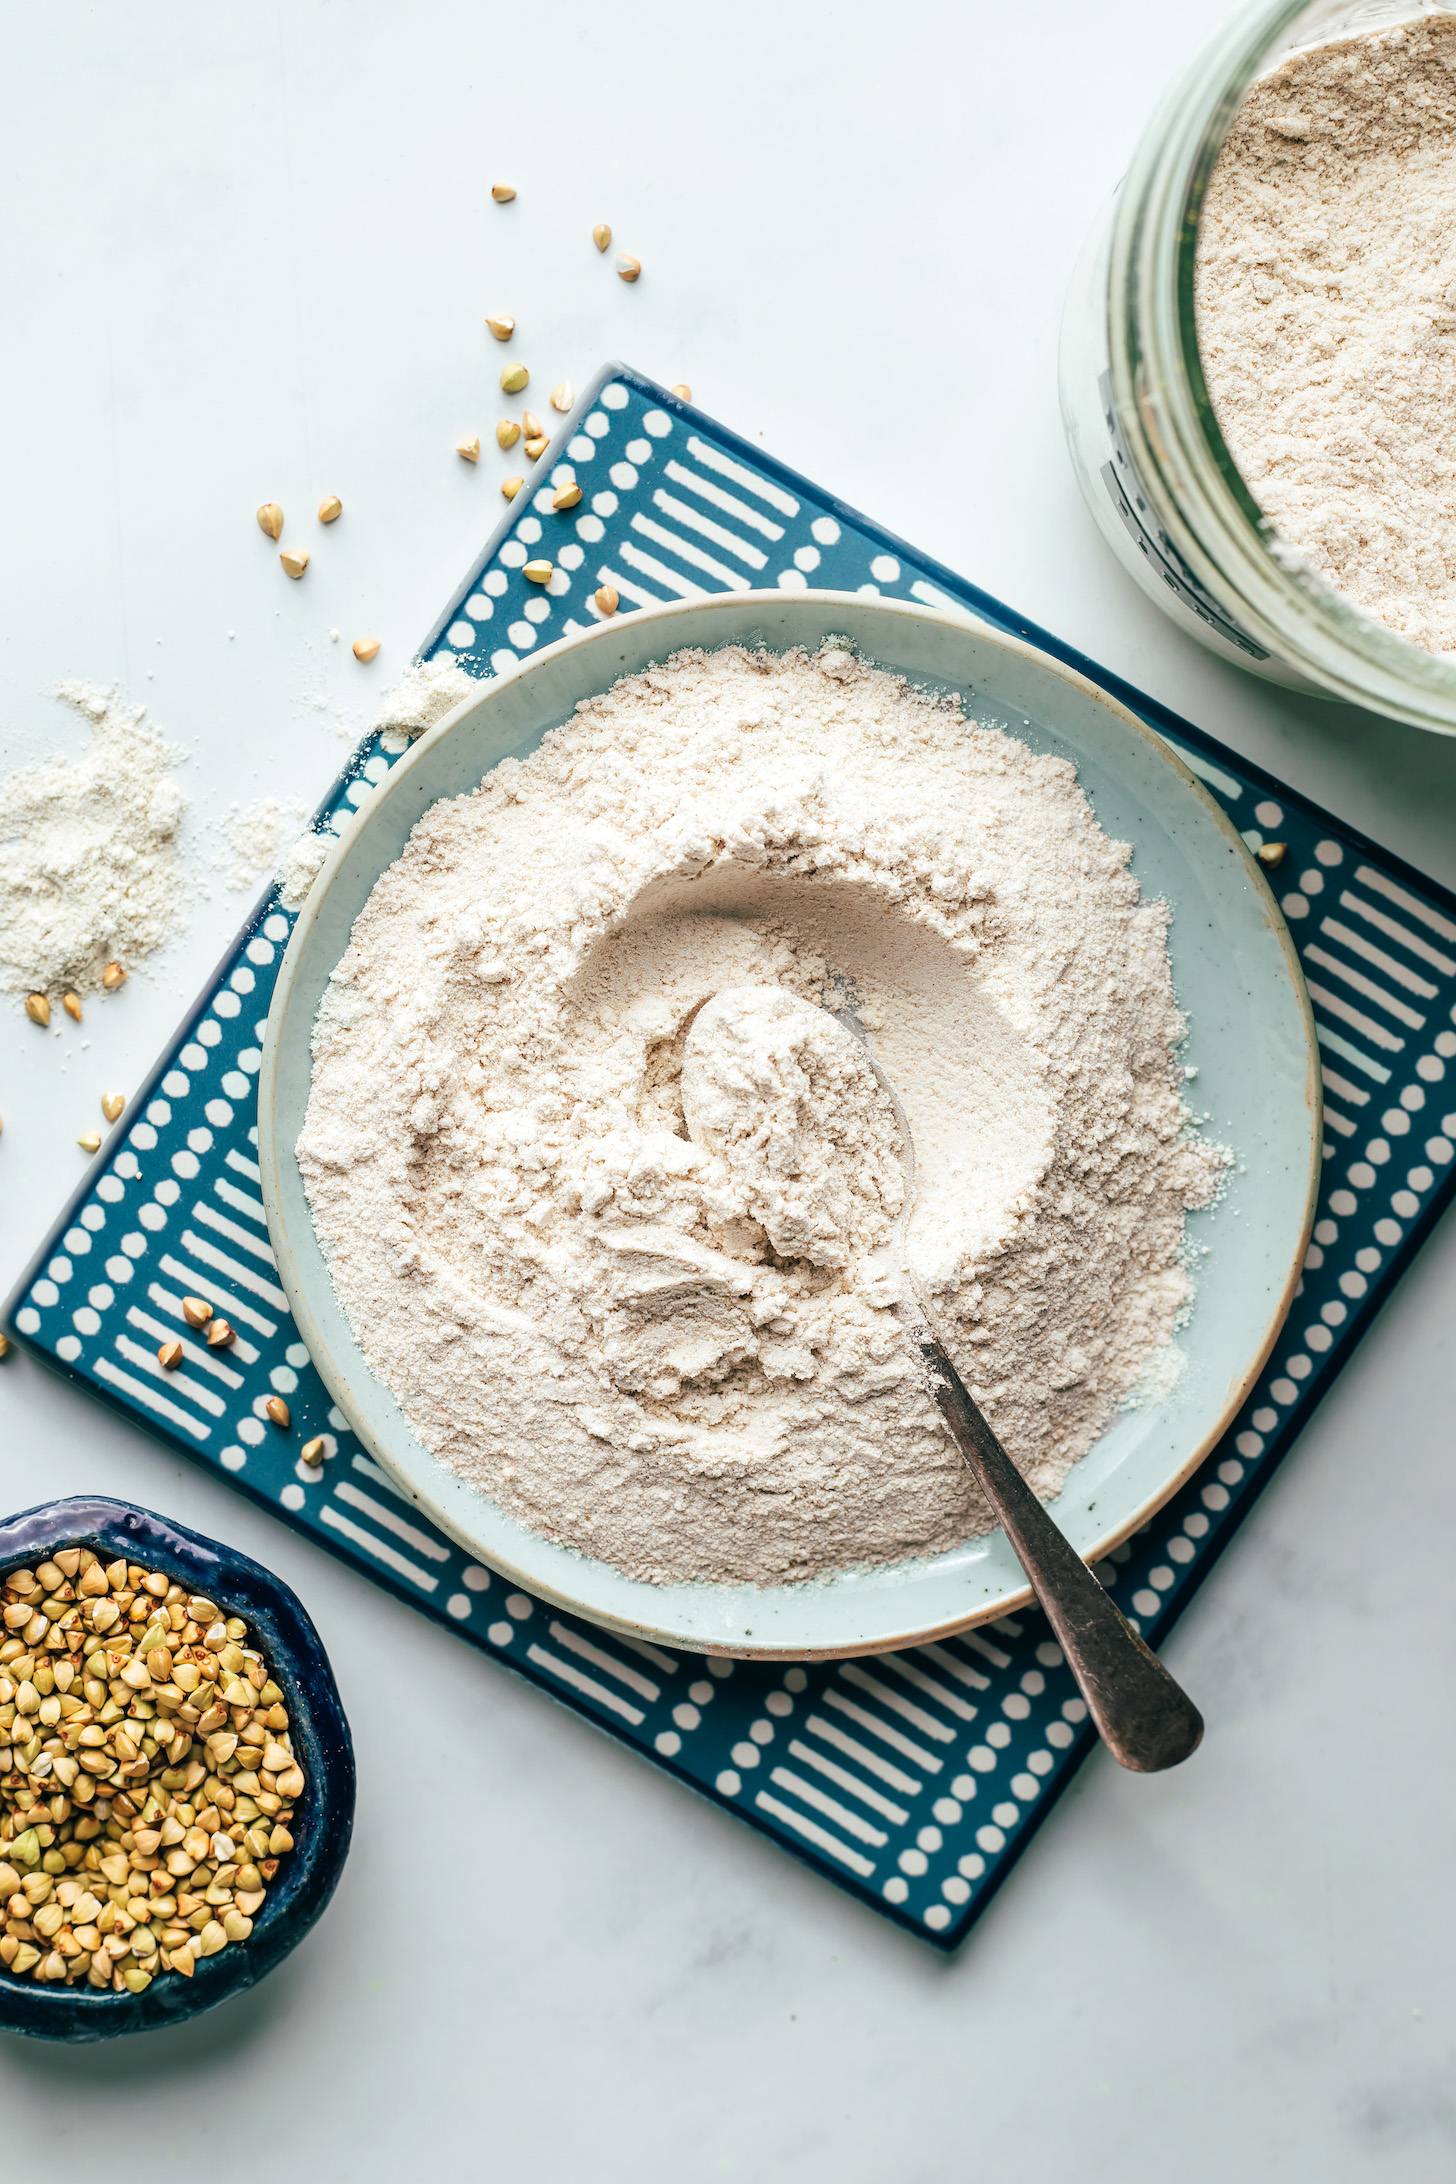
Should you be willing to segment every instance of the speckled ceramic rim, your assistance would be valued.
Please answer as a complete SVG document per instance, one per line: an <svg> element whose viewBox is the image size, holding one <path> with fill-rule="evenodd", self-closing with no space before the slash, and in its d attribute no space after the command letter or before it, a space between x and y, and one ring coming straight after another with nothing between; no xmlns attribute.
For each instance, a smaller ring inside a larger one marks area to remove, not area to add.
<svg viewBox="0 0 1456 2184"><path fill-rule="evenodd" d="M350 1731L322 1641L301 1603L288 1586L250 1558L152 1512L100 1497L83 1497L33 1508L0 1523L0 1572L40 1561L64 1546L80 1546L160 1570L248 1621L286 1698L294 1742L309 1784L291 1829L296 1842L271 1886L248 1941L198 1961L192 1979L162 1972L141 1995L98 1993L84 1986L53 1986L15 1977L0 1964L0 2030L79 2044L173 2025L195 2017L259 1982L301 1942L327 1906L348 1855L355 1804L355 1768Z"/></svg>
<svg viewBox="0 0 1456 2184"><path fill-rule="evenodd" d="M1190 1052L1216 1092L1215 1124L1241 1154L1184 1344L1189 1364L1166 1402L1119 1417L1071 1474L1052 1510L1080 1552L1095 1561L1149 1520L1216 1444L1246 1398L1288 1311L1307 1246L1319 1180L1321 1099L1318 1048L1302 972L1272 893L1230 820L1164 741L1096 685L1051 657L960 614L838 592L724 594L623 617L552 646L468 699L419 739L369 797L324 866L294 930L274 991L259 1082L259 1151L263 1194L281 1282L312 1359L365 1447L420 1508L471 1553L528 1592L615 1631L675 1647L753 1658L819 1659L909 1647L1006 1614L1031 1598L1017 1561L1000 1531L942 1555L791 1586L648 1585L531 1532L427 1452L353 1340L314 1233L293 1148L308 1096L311 1028L321 993L379 873L399 854L415 821L439 798L466 792L504 755L524 755L583 698L685 645L764 644L775 650L843 635L867 657L930 687L962 693L973 716L995 719L1036 746L1072 757L1104 826L1134 842L1133 868L1148 893L1171 901L1174 978L1191 1023ZM1199 1236L1214 1217L1191 1217Z"/></svg>

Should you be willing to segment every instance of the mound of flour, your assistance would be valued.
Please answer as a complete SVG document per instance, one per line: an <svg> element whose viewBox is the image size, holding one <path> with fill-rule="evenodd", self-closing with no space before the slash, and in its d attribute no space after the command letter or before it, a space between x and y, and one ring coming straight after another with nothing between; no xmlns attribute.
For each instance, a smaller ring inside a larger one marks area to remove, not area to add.
<svg viewBox="0 0 1456 2184"><path fill-rule="evenodd" d="M145 708L122 701L113 690L67 680L54 693L91 723L92 739L86 755L74 761L60 755L22 767L0 782L0 982L11 991L96 991L106 965L115 958L131 969L165 945L182 922L184 886L176 849L186 803L169 770L187 755L145 718Z"/></svg>
<svg viewBox="0 0 1456 2184"><path fill-rule="evenodd" d="M870 1071L818 1009L852 1001L908 1111L920 1174L906 1248L959 1366L1038 1492L1052 1493L1172 1333L1189 1296L1179 1257L1186 1208L1208 1201L1221 1161L1186 1129L1163 905L1142 901L1128 857L1097 825L1071 768L832 646L817 654L686 653L587 702L524 763L506 760L473 792L429 810L364 907L318 1013L313 1087L297 1153L338 1294L363 1349L430 1449L529 1526L643 1579L778 1582L946 1549L990 1521L926 1394L871 1259L900 1206L898 1135Z"/></svg>

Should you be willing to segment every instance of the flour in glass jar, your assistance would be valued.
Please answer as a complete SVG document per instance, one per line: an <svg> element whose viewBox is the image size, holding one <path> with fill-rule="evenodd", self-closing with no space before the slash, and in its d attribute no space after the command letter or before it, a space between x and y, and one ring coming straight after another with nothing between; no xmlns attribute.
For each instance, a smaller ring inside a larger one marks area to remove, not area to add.
<svg viewBox="0 0 1456 2184"><path fill-rule="evenodd" d="M528 1527L643 1580L780 1583L937 1553L989 1527L988 1514L927 1396L874 1259L904 1190L894 1126L872 1077L822 1010L852 1001L908 1111L920 1168L906 1248L956 1362L1037 1491L1051 1495L1150 1366L1163 1366L1191 1293L1183 1262L1185 1212L1211 1198L1225 1157L1198 1141L1183 1104L1165 905L1142 900L1126 848L1102 832L1070 767L832 644L817 653L686 652L587 701L526 760L501 762L472 793L435 804L372 891L319 1008L311 1095L297 1149L316 1228L354 1335L429 1450Z"/></svg>
<svg viewBox="0 0 1456 2184"><path fill-rule="evenodd" d="M1443 10L1297 52L1251 86L1231 126L1208 187L1200 221L1195 285L1200 356L1219 427L1250 492L1289 548L1356 607L1429 653L1456 655L1456 529L1451 516L1456 453L1456 14Z"/></svg>

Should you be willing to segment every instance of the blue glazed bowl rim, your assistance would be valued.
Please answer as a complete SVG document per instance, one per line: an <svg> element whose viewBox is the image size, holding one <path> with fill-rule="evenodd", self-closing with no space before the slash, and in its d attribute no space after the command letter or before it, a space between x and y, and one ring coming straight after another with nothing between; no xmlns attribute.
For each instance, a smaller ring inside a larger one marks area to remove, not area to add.
<svg viewBox="0 0 1456 2184"><path fill-rule="evenodd" d="M153 1511L105 1497L85 1496L39 1505L0 1522L0 1573L40 1560L66 1546L84 1546L161 1569L250 1623L285 1694L294 1742L310 1786L292 1828L296 1844L268 1892L248 1941L198 1961L192 1979L162 1972L140 1996L43 1985L0 1968L0 2030L77 2043L158 2029L194 2018L257 1983L297 1946L325 1910L349 1853L357 1778L349 1726L322 1640L298 1597L286 1583L252 1559Z"/></svg>

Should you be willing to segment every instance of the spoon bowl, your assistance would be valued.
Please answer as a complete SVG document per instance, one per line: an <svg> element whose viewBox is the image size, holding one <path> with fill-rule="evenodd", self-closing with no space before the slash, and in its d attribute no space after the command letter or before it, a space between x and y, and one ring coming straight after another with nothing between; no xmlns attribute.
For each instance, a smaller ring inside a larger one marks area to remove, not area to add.
<svg viewBox="0 0 1456 2184"><path fill-rule="evenodd" d="M901 1138L905 1193L883 1256L897 1291L896 1310L919 1355L927 1385L961 1455L1009 1539L1066 1658L1101 1737L1120 1764L1136 1772L1160 1771L1189 1758L1202 1739L1204 1725L1198 1710L1117 1609L1086 1563L1078 1556L1020 1474L957 1371L937 1333L928 1304L904 1258L904 1244L915 1198L916 1170L913 1134L897 1089L872 1052L863 1025L848 1005L832 1012L833 1018L858 1043L896 1120Z"/></svg>

